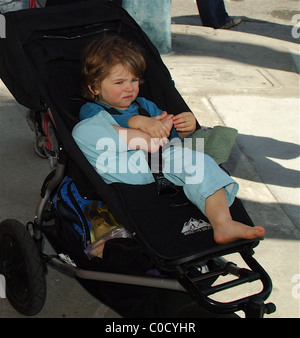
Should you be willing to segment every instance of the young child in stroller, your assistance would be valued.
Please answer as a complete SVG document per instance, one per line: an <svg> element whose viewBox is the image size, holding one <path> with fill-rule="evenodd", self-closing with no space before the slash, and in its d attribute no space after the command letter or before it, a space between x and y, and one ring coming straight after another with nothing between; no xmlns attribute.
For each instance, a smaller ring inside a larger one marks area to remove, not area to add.
<svg viewBox="0 0 300 338"><path fill-rule="evenodd" d="M178 186L182 186L186 196L193 203L206 215L213 229L215 243L224 244L240 239L251 239L263 236L265 231L263 227L259 226L250 227L244 224L233 220L229 210L238 190L238 184L218 166L212 158L205 154L176 145L168 146L169 141L177 137L185 138L191 135L196 129L196 120L192 112L184 112L175 116L159 109L154 103L138 96L140 83L146 67L145 61L141 52L137 46L117 35L107 35L101 39L95 40L86 48L83 57L84 95L88 101L81 109L80 116L81 121L74 127L72 134L74 139L81 150L95 169L99 173L106 183L121 182L129 184L146 184L155 182L144 153L156 153L162 148L163 167L162 171L167 180ZM193 163L194 158L199 162L196 167L204 170L195 170ZM183 164L181 170L175 169L177 163ZM148 116L141 114L141 110L147 112Z"/></svg>

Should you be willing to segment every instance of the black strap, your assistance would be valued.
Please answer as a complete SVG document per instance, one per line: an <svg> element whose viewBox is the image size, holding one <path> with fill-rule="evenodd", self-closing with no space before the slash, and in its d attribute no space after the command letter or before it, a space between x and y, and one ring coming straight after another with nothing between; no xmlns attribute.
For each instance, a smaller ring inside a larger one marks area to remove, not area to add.
<svg viewBox="0 0 300 338"><path fill-rule="evenodd" d="M96 102L95 103L100 106L104 109L111 115L121 115L123 114L116 109L112 107L109 108L102 105Z"/></svg>
<svg viewBox="0 0 300 338"><path fill-rule="evenodd" d="M179 191L175 185L166 178L162 172L158 172L160 173L152 173L153 177L154 177L157 189L159 195L166 194L173 194L178 192Z"/></svg>
<svg viewBox="0 0 300 338"><path fill-rule="evenodd" d="M98 105L105 109L109 114L114 115L122 115L122 113L118 110L112 107L109 108L97 102L94 102ZM152 117L151 116L147 110L146 110L142 107L140 105L137 101L133 101L138 105L138 109L139 115L140 115L148 117Z"/></svg>

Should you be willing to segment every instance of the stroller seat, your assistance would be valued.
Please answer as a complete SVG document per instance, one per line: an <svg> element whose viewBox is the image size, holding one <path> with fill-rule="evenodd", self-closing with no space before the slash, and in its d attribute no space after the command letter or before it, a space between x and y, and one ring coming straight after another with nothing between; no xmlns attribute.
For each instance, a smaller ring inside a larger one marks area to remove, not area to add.
<svg viewBox="0 0 300 338"><path fill-rule="evenodd" d="M230 252L230 250L236 251L236 247L240 245L246 245L254 248L258 243L259 239L251 240L243 240L225 245L219 245L214 241L212 228L207 219L200 210L187 199L181 187L176 187L177 191L172 193L158 194L156 184L152 183L145 186L133 185L118 183L113 184L120 196L122 205L126 211L130 214L130 221L126 226L142 240L143 244L147 246L148 250L166 264L171 265L179 264L196 259L202 259L220 252ZM251 226L253 226L252 222L242 205L240 200L236 199L230 209L233 218Z"/></svg>

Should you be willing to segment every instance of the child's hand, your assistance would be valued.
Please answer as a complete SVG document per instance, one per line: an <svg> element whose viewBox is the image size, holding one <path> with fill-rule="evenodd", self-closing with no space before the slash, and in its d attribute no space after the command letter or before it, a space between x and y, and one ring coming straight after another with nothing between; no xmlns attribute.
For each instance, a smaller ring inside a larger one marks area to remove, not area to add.
<svg viewBox="0 0 300 338"><path fill-rule="evenodd" d="M168 138L162 137L164 138L151 138L148 134L137 129L121 127L122 126L113 125L113 127L116 131L121 139L126 143L129 149L134 150L143 150L147 152L154 153L158 151L162 147L169 141Z"/></svg>
<svg viewBox="0 0 300 338"><path fill-rule="evenodd" d="M147 119L141 127L140 130L144 131L146 133L152 138L159 138L159 139L168 137L170 135L170 131L163 121L159 121L159 120L153 117Z"/></svg>
<svg viewBox="0 0 300 338"><path fill-rule="evenodd" d="M196 120L194 115L190 112L184 112L174 116L173 120L174 122L174 126L179 133L182 138L186 137L193 133L195 131L196 127Z"/></svg>
<svg viewBox="0 0 300 338"><path fill-rule="evenodd" d="M156 138L160 139L163 138L167 138L170 134L170 130L168 126L164 123L164 119L166 118L165 114L163 114L158 117L147 117L139 115L135 115L130 118L128 122L130 128L137 129L141 130L147 134L152 138Z"/></svg>

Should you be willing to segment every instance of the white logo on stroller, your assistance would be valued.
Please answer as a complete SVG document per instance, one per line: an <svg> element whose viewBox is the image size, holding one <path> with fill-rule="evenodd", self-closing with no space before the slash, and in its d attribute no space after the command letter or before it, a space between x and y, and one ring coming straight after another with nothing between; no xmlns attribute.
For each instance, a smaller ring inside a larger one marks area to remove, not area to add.
<svg viewBox="0 0 300 338"><path fill-rule="evenodd" d="M212 229L211 225L203 220L199 219L199 220L193 218L189 218L191 219L187 222L185 222L182 230L181 233L185 234L183 235L188 235L193 234L200 231L206 231Z"/></svg>

